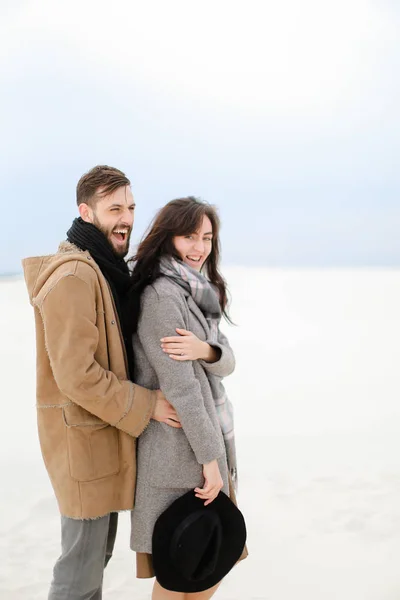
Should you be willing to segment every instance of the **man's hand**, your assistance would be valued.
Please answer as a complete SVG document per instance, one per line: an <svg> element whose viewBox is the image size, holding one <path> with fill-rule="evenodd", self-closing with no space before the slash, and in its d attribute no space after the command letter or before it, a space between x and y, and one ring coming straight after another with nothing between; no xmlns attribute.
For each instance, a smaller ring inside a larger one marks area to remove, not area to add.
<svg viewBox="0 0 400 600"><path fill-rule="evenodd" d="M161 390L156 390L157 397L155 407L153 412L152 419L166 424L177 429L182 427L180 423L179 418L175 410L172 406L167 400Z"/></svg>

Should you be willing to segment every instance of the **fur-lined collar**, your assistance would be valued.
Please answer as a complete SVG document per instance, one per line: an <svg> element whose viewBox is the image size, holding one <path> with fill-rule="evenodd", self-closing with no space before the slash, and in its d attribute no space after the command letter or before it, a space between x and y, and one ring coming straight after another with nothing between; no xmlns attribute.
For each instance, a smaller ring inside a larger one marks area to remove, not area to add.
<svg viewBox="0 0 400 600"><path fill-rule="evenodd" d="M78 252L81 253L86 252L74 244L66 240L60 243L58 249L57 253L59 254L70 253L74 253Z"/></svg>

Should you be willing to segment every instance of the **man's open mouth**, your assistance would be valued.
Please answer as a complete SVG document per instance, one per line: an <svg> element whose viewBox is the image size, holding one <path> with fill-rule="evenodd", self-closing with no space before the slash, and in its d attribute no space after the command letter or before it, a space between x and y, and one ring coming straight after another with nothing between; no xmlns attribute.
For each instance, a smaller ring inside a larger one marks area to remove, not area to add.
<svg viewBox="0 0 400 600"><path fill-rule="evenodd" d="M117 229L113 231L113 236L115 237L118 242L123 243L126 241L128 234L128 229Z"/></svg>

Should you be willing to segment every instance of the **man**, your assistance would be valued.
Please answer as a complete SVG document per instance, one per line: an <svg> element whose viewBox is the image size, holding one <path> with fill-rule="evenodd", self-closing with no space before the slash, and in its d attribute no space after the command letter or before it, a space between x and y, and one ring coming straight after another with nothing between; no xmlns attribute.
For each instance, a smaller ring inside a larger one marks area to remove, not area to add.
<svg viewBox="0 0 400 600"><path fill-rule="evenodd" d="M55 566L49 600L101 600L104 568L111 556L115 538L118 512L133 509L136 472L136 440L152 418L174 427L181 427L176 413L159 390L147 390L131 382L133 362L130 324L132 320L129 270L124 259L128 251L135 207L129 180L120 170L106 166L97 166L82 177L77 186L77 202L80 216L67 233L68 241L62 242L56 255L25 259L23 263L25 278L35 315L37 359L37 405L39 437L43 456L55 493L62 517L62 553Z"/></svg>

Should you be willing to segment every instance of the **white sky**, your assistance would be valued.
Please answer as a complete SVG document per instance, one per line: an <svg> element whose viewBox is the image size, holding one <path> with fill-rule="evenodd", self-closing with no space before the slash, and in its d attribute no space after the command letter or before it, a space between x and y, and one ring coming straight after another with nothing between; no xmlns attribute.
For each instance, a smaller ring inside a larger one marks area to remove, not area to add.
<svg viewBox="0 0 400 600"><path fill-rule="evenodd" d="M325 117L345 103L350 103L359 95L361 86L366 91L371 85L371 72L379 69L388 49L397 44L398 24L383 2L372 2L357 0L339 0L332 2L314 0L269 2L208 0L198 3L178 0L136 2L119 0L115 2L71 0L67 3L57 3L51 0L36 0L8 5L4 11L1 41L3 75L14 75L14 67L28 63L40 47L65 45L102 77L108 71L126 84L136 75L169 87L174 93L201 94L203 99L265 114L265 110L277 114L318 114Z"/></svg>
<svg viewBox="0 0 400 600"><path fill-rule="evenodd" d="M396 160L400 140L399 95L399 9L395 3L384 0L246 2L208 1L197 3L188 1L92 2L35 0L31 2L0 2L0 127L3 143L0 152L1 198L20 200L26 215L27 238L33 219L32 199L40 221L47 214L42 183L56 176L73 207L73 187L82 172L99 162L114 163L134 175L133 191L149 194L142 226L148 223L156 206L179 194L194 193L220 205L226 232L228 257L237 262L233 241L228 239L237 223L244 195L248 212L263 216L271 225L265 234L270 243L263 259L291 263L299 254L305 264L322 249L328 263L368 261L368 240L375 239L370 253L381 252L381 261L393 264L400 256L400 244L386 230L400 223L400 211L393 206L399 187ZM342 229L342 217L350 223L350 231L360 230L360 240L347 240L340 258L330 246ZM260 249L250 239L246 262L254 260ZM65 230L65 209L56 225L57 235ZM306 231L312 220L321 233L310 236ZM305 224L302 214L318 207ZM14 189L16 180L24 189Z"/></svg>

